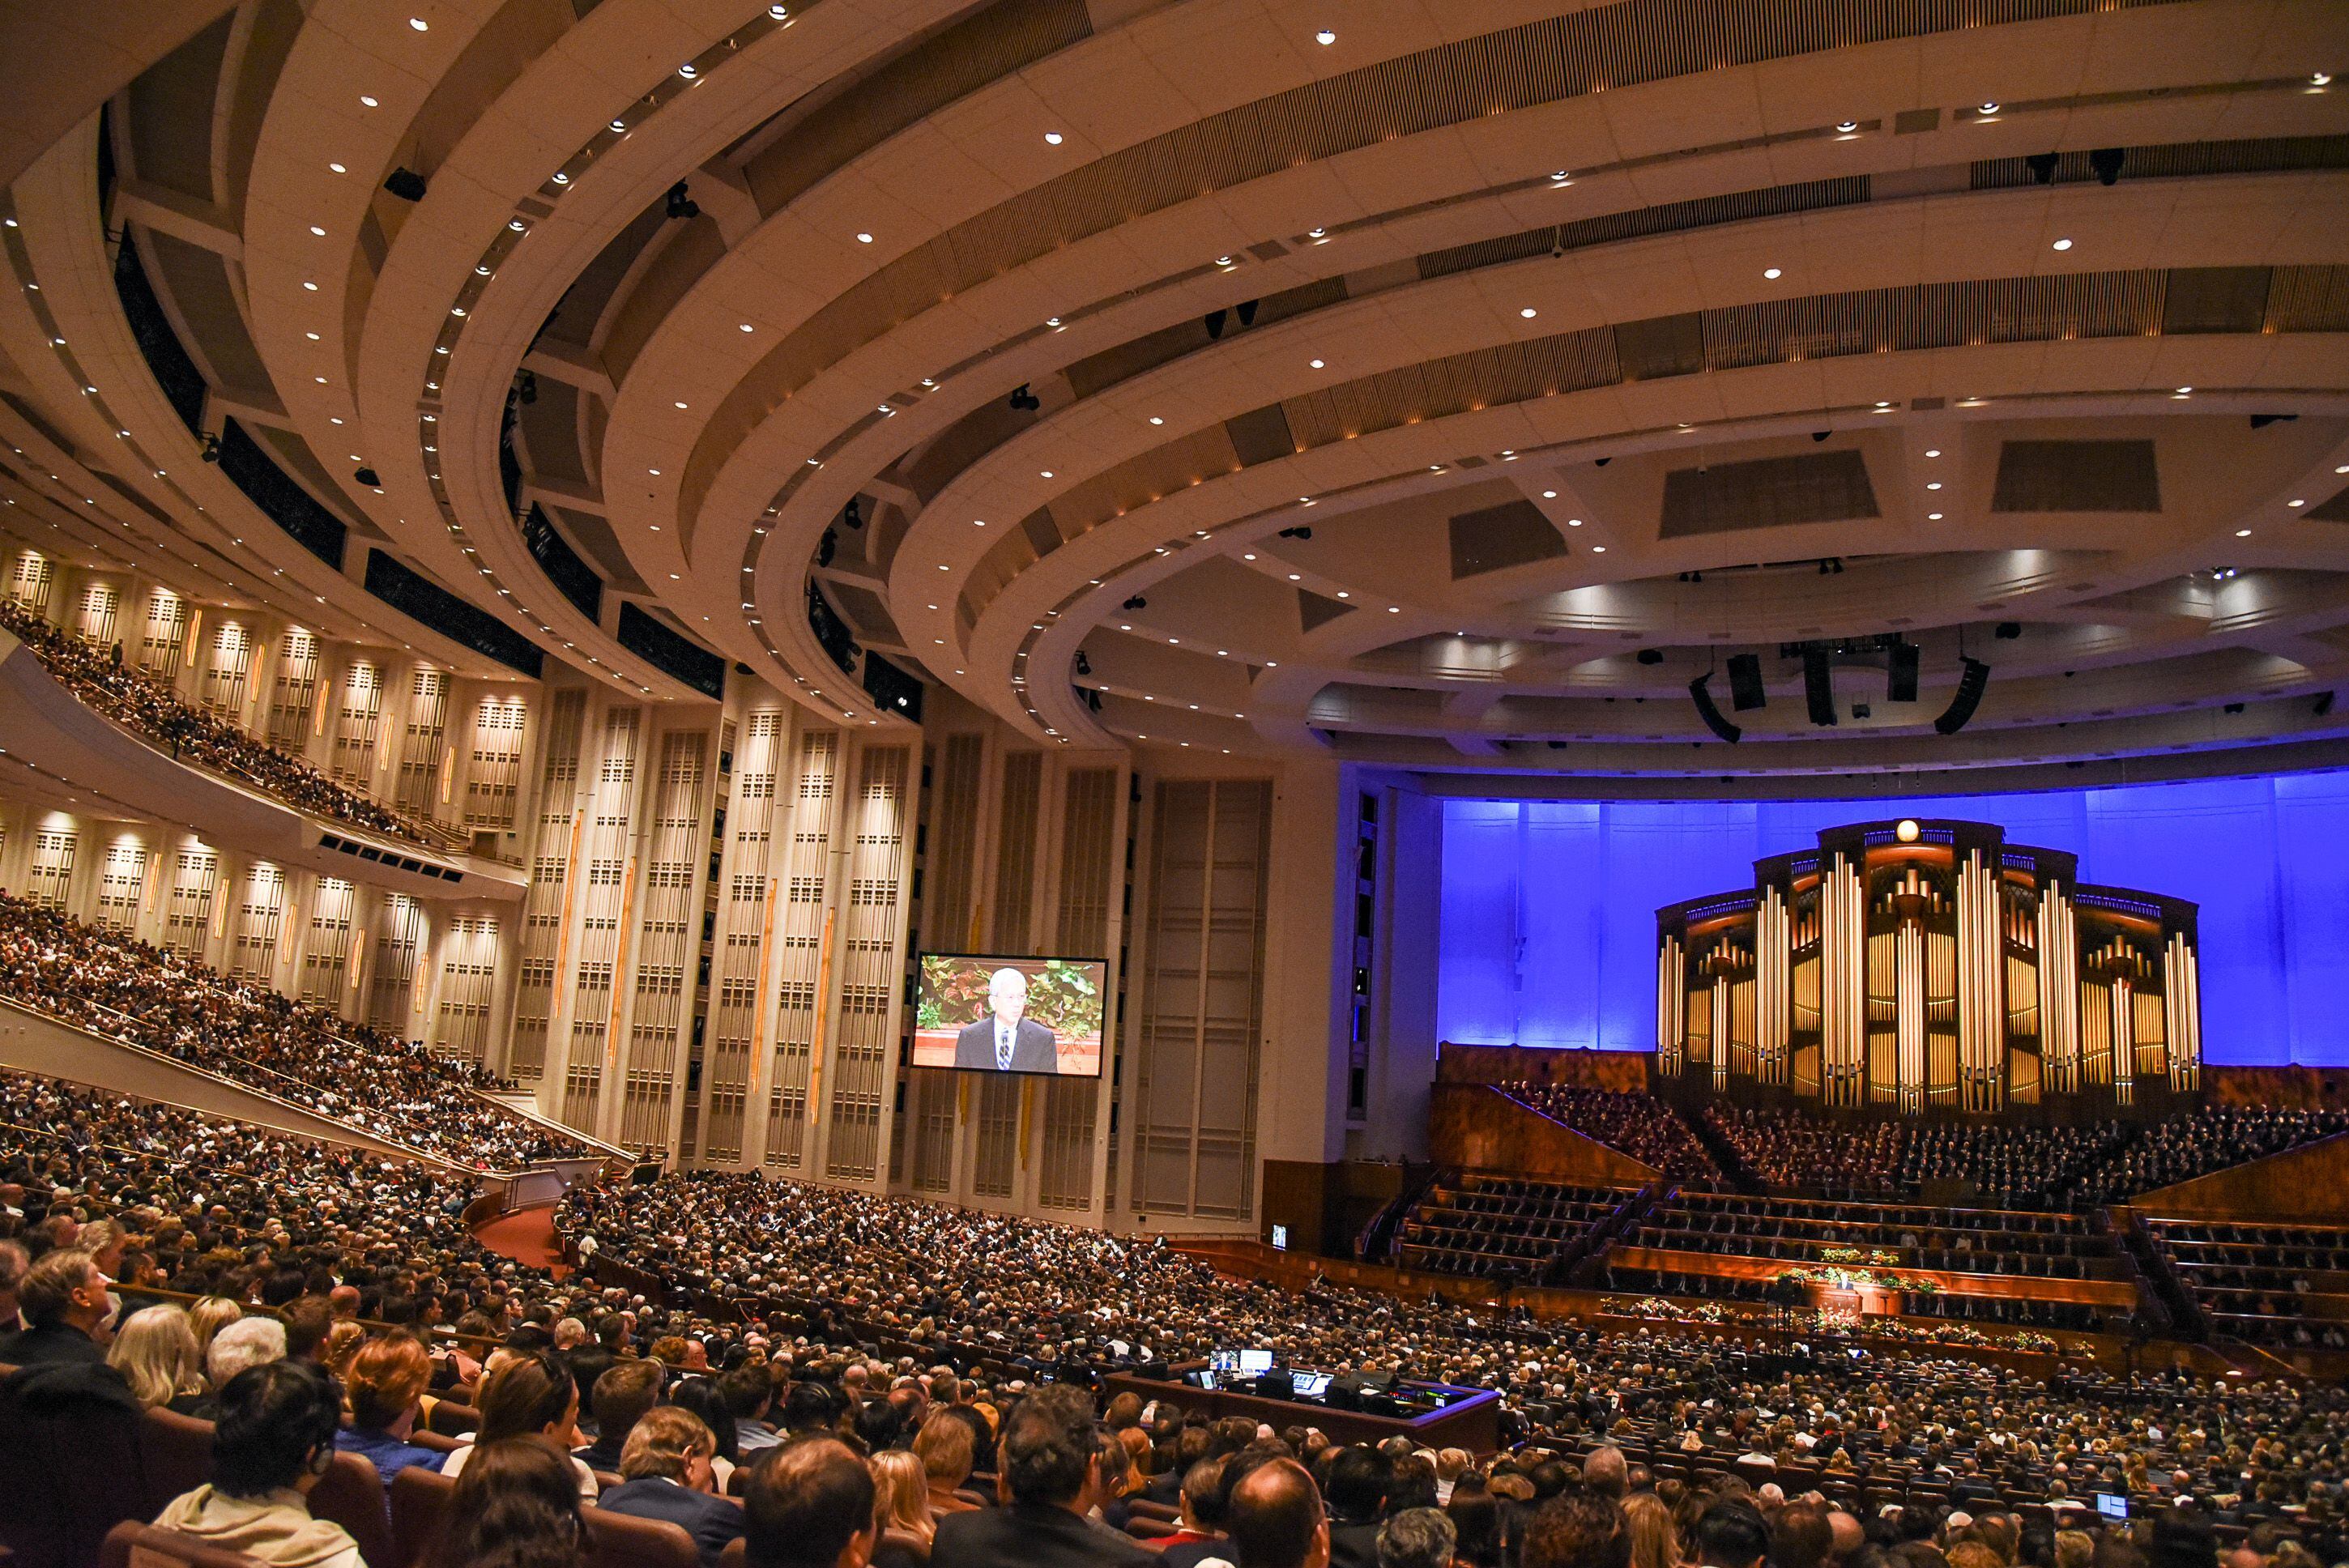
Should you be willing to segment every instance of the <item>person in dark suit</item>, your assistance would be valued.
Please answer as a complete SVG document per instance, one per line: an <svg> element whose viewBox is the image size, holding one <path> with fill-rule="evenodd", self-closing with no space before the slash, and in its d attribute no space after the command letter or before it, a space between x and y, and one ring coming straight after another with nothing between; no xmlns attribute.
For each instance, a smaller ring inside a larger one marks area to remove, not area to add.
<svg viewBox="0 0 2349 1568"><path fill-rule="evenodd" d="M30 1326L0 1339L0 1362L22 1367L61 1363L104 1366L107 1353L96 1337L112 1312L105 1280L89 1251L62 1247L47 1253L31 1265L18 1289L19 1307Z"/></svg>
<svg viewBox="0 0 2349 1568"><path fill-rule="evenodd" d="M704 1568L716 1568L726 1545L746 1533L745 1509L710 1491L715 1439L710 1429L694 1414L672 1405L652 1408L631 1426L619 1464L624 1484L601 1494L597 1505L607 1511L677 1523L693 1538Z"/></svg>
<svg viewBox="0 0 2349 1568"><path fill-rule="evenodd" d="M988 988L989 1016L964 1027L957 1036L955 1065L957 1069L988 1069L1046 1073L1058 1071L1056 1037L1050 1027L1023 1016L1029 982L1020 971L1007 966L993 973Z"/></svg>
<svg viewBox="0 0 2349 1568"><path fill-rule="evenodd" d="M1327 1521L1331 1568L1377 1568L1376 1542L1392 1469L1388 1460L1374 1449L1358 1445L1342 1449L1332 1459L1325 1488L1329 1517Z"/></svg>
<svg viewBox="0 0 2349 1568"><path fill-rule="evenodd" d="M874 1510L875 1487L867 1466L834 1438L805 1438L766 1451L753 1468L743 1494L746 1568L866 1568L880 1534Z"/></svg>
<svg viewBox="0 0 2349 1568"><path fill-rule="evenodd" d="M1091 1398L1081 1388L1051 1384L1012 1409L999 1443L999 1487L1007 1505L949 1515L939 1522L932 1553L933 1568L1154 1568L1159 1560L1133 1539L1086 1517L1103 1493Z"/></svg>

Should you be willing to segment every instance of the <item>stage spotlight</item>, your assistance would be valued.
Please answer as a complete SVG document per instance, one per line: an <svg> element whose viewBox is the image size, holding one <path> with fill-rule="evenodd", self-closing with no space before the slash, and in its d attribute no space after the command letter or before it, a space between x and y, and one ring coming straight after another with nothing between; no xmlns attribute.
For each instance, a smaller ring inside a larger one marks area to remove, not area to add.
<svg viewBox="0 0 2349 1568"><path fill-rule="evenodd" d="M1989 665L1967 656L1961 660L1963 667L1957 690L1947 708L1934 722L1935 730L1945 736L1955 734L1971 720L1980 703L1991 672Z"/></svg>
<svg viewBox="0 0 2349 1568"><path fill-rule="evenodd" d="M1641 648L1635 655L1638 663L1644 665L1659 665L1663 661L1664 655L1661 650L1654 648Z"/></svg>
<svg viewBox="0 0 2349 1568"><path fill-rule="evenodd" d="M1123 602L1123 608L1129 612L1138 611L1146 608L1148 602L1144 596L1137 594L1130 597Z"/></svg>
<svg viewBox="0 0 2349 1568"><path fill-rule="evenodd" d="M1312 528L1309 525L1298 525L1279 530L1278 537L1295 539L1300 541L1310 541L1313 536Z"/></svg>
<svg viewBox="0 0 2349 1568"><path fill-rule="evenodd" d="M2249 425L2251 429L2258 430L2273 424L2293 422L2299 417L2295 414L2255 414L2249 417Z"/></svg>
<svg viewBox="0 0 2349 1568"><path fill-rule="evenodd" d="M2126 160L2126 150L2118 147L2093 150L2088 156L2090 169L2103 186L2111 187L2116 184Z"/></svg>
<svg viewBox="0 0 2349 1568"><path fill-rule="evenodd" d="M858 500L853 496L843 509L841 521L850 530L860 530L863 526L864 522Z"/></svg>
<svg viewBox="0 0 2349 1568"><path fill-rule="evenodd" d="M830 565L836 552L838 542L837 530L828 527L821 536L815 557L816 565L821 568Z"/></svg>
<svg viewBox="0 0 2349 1568"><path fill-rule="evenodd" d="M1702 571L1687 571L1678 573L1678 581L1683 583L1702 583L1703 580Z"/></svg>
<svg viewBox="0 0 2349 1568"><path fill-rule="evenodd" d="M356 482L371 489L378 488L380 484L380 478L373 469L362 466L354 470L353 477Z"/></svg>
<svg viewBox="0 0 2349 1568"><path fill-rule="evenodd" d="M1016 411L1035 411L1040 409L1040 400L1031 393L1030 384L1022 383L1011 393L1008 400L1008 407Z"/></svg>
<svg viewBox="0 0 2349 1568"><path fill-rule="evenodd" d="M2223 711L2229 715L2240 715L2246 710L2246 705L2241 702L2232 702L2224 705Z"/></svg>
<svg viewBox="0 0 2349 1568"><path fill-rule="evenodd" d="M1236 315L1239 325L1245 328L1252 325L1258 311L1260 301L1252 299L1241 303L1237 306Z"/></svg>
<svg viewBox="0 0 2349 1568"><path fill-rule="evenodd" d="M665 205L665 217L669 220L689 220L700 216L700 208L689 198L688 181L680 181L670 187L667 192Z"/></svg>
<svg viewBox="0 0 2349 1568"><path fill-rule="evenodd" d="M208 432L203 435L200 453L202 461L208 464L215 464L221 460L222 449L219 435Z"/></svg>
<svg viewBox="0 0 2349 1568"><path fill-rule="evenodd" d="M2058 154L2051 152L2027 156L2023 161L2035 181L2042 185L2053 184L2060 160Z"/></svg>
<svg viewBox="0 0 2349 1568"><path fill-rule="evenodd" d="M1079 676L1089 676L1093 673L1088 655L1081 647L1076 653L1074 658L1074 668Z"/></svg>
<svg viewBox="0 0 2349 1568"><path fill-rule="evenodd" d="M1593 460L1593 467L1605 468L1611 460L1610 457L1600 457Z"/></svg>
<svg viewBox="0 0 2349 1568"><path fill-rule="evenodd" d="M1996 624L1993 635L2000 640L2017 640L2022 636L2022 624L2012 621L2005 621Z"/></svg>
<svg viewBox="0 0 2349 1568"><path fill-rule="evenodd" d="M1816 443L1822 443L1828 439L1833 433L1829 430L1818 430L1811 433L1811 439Z"/></svg>
<svg viewBox="0 0 2349 1568"><path fill-rule="evenodd" d="M516 394L519 401L526 405L534 404L538 396L538 386L534 373L526 370L522 372L515 384Z"/></svg>
<svg viewBox="0 0 2349 1568"><path fill-rule="evenodd" d="M1902 640L1892 644L1889 657L1887 701L1912 704L1918 698L1921 649L1916 643Z"/></svg>
<svg viewBox="0 0 2349 1568"><path fill-rule="evenodd" d="M1220 340L1227 317L1227 311L1219 308L1209 313L1204 319L1204 325L1211 340Z"/></svg>
<svg viewBox="0 0 2349 1568"><path fill-rule="evenodd" d="M1710 672L1692 681L1689 686L1690 696L1702 721L1716 738L1732 744L1737 743L1742 738L1742 729L1722 714L1712 698L1709 690Z"/></svg>
<svg viewBox="0 0 2349 1568"><path fill-rule="evenodd" d="M396 169L385 181L382 188L388 192L401 200L412 202L421 201L427 192L427 183L421 176L410 169L401 167Z"/></svg>
<svg viewBox="0 0 2349 1568"><path fill-rule="evenodd" d="M1863 702L1855 702L1851 710L1856 720L1868 720L1873 714L1869 704Z"/></svg>
<svg viewBox="0 0 2349 1568"><path fill-rule="evenodd" d="M1758 655L1748 653L1732 655L1726 662L1733 708L1741 712L1755 710L1766 707L1767 698Z"/></svg>
<svg viewBox="0 0 2349 1568"><path fill-rule="evenodd" d="M1806 645L1802 653L1806 706L1810 721L1815 727L1829 727L1838 724L1832 682L1829 651L1825 645Z"/></svg>

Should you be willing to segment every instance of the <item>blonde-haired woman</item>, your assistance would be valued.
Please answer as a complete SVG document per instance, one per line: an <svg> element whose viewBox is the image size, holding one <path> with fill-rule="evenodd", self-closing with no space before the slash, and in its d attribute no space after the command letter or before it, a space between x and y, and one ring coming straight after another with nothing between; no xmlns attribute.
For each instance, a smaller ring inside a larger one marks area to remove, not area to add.
<svg viewBox="0 0 2349 1568"><path fill-rule="evenodd" d="M120 1326L108 1353L108 1364L122 1373L140 1404L149 1408L162 1407L182 1415L196 1414L205 1397L196 1338L188 1313L176 1305L151 1305L134 1314Z"/></svg>
<svg viewBox="0 0 2349 1568"><path fill-rule="evenodd" d="M235 1301L224 1296L214 1295L199 1299L187 1313L196 1342L199 1366L202 1365L212 1340L222 1328L244 1315L243 1310Z"/></svg>
<svg viewBox="0 0 2349 1568"><path fill-rule="evenodd" d="M1681 1558L1680 1537L1671 1508L1652 1492L1641 1491L1628 1496L1620 1505L1630 1528L1630 1568L1679 1568Z"/></svg>
<svg viewBox="0 0 2349 1568"><path fill-rule="evenodd" d="M868 1462L875 1487L874 1517L884 1540L892 1535L910 1537L918 1541L925 1554L936 1537L936 1522L930 1505L926 1467L921 1459L908 1450L889 1449L872 1456ZM876 1551L874 1561L880 1563L884 1555Z"/></svg>

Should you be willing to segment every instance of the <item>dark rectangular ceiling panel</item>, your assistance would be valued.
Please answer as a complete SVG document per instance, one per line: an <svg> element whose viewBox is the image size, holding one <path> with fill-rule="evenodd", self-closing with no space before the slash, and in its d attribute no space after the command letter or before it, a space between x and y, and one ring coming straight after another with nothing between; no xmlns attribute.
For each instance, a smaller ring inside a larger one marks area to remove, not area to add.
<svg viewBox="0 0 2349 1568"><path fill-rule="evenodd" d="M1862 454L1855 449L1843 449L1677 469L1665 476L1659 537L1668 539L1738 531L1750 529L1877 518L1880 513Z"/></svg>
<svg viewBox="0 0 2349 1568"><path fill-rule="evenodd" d="M1992 506L1994 512L2159 512L2161 506L2155 447L2150 440L2006 441L2002 447Z"/></svg>
<svg viewBox="0 0 2349 1568"><path fill-rule="evenodd" d="M1452 575L1456 580L1567 554L1567 544L1548 518L1530 501L1518 500L1490 508L1457 514L1449 519Z"/></svg>

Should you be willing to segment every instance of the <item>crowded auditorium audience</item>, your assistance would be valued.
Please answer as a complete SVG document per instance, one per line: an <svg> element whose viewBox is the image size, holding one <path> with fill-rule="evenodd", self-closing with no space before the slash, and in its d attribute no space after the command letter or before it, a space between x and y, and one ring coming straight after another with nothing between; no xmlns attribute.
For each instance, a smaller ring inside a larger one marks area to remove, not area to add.
<svg viewBox="0 0 2349 1568"><path fill-rule="evenodd" d="M1644 1092L1612 1091L1557 1083L1520 1080L1496 1084L1497 1088L1537 1110L1668 1175L1702 1182L1720 1180L1722 1174L1712 1156L1679 1116L1663 1101Z"/></svg>
<svg viewBox="0 0 2349 1568"><path fill-rule="evenodd" d="M330 1450L368 1455L382 1474L439 1470L459 1489L433 1562L471 1568L492 1516L567 1536L611 1512L678 1522L713 1566L740 1526L750 1566L844 1560L916 1563L1144 1563L1152 1540L1185 1563L1318 1568L1325 1511L1332 1562L1367 1568L1631 1568L1634 1538L1664 1567L1746 1568L1785 1532L1787 1568L1930 1568L1920 1543L1949 1547L1949 1568L2058 1568L2050 1530L2079 1526L2119 1566L2135 1531L2191 1529L2197 1556L2174 1552L2156 1568L2220 1568L2214 1531L2277 1568L2336 1559L2349 1399L2338 1387L2166 1377L2125 1386L2093 1374L2047 1383L1963 1361L1902 1325L1857 1358L1745 1344L1736 1313L1609 1302L1597 1323L1550 1322L1319 1285L1303 1296L1222 1274L1160 1243L904 1200L713 1174L574 1190L561 1211L566 1234L595 1239L595 1279L560 1279L485 1252L454 1216L464 1196L424 1169L45 1079L0 1076L0 1245L24 1253L15 1297L33 1326L0 1340L0 1363L88 1366L131 1344L98 1377L126 1404L191 1408L218 1424L212 1481L166 1506L164 1521L268 1561L344 1568L347 1519L312 1514L304 1483ZM1337 1445L1314 1431L1185 1418L1176 1383L1153 1406L1085 1392L1099 1370L1146 1368L1227 1345L1262 1346L1305 1367L1376 1367L1503 1391L1507 1446L1487 1458ZM431 1398L471 1402L471 1440L424 1435L419 1408ZM237 1304L200 1355L184 1295ZM2096 1493L2126 1496L2157 1525L2101 1523Z"/></svg>
<svg viewBox="0 0 2349 1568"><path fill-rule="evenodd" d="M274 991L228 976L181 952L146 944L0 892L0 996L52 1016L148 1047L394 1142L478 1169L513 1170L538 1160L594 1152L568 1135L517 1116L473 1091L506 1086L490 1075Z"/></svg>
<svg viewBox="0 0 2349 1568"><path fill-rule="evenodd" d="M120 645L105 649L58 629L13 601L0 597L0 626L32 649L46 669L85 705L170 751L173 758L222 772L302 810L354 827L443 848L440 840L415 820L321 773L305 761L244 732L229 719L183 700L165 684L121 661Z"/></svg>

